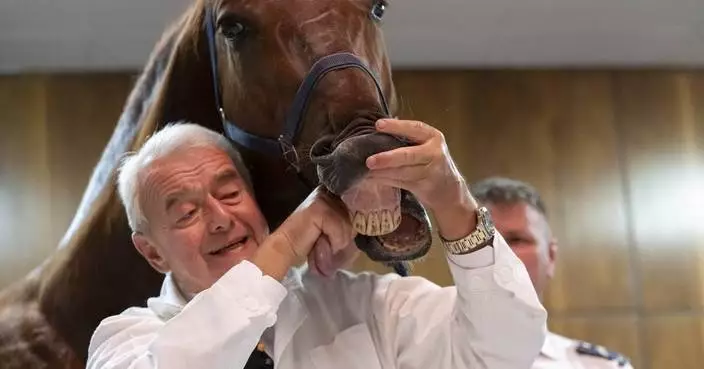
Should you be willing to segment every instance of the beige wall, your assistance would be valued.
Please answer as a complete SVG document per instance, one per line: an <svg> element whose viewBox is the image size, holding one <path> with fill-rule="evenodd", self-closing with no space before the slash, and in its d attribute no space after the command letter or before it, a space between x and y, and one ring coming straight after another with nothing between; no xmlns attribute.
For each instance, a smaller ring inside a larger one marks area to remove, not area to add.
<svg viewBox="0 0 704 369"><path fill-rule="evenodd" d="M405 117L424 120L442 128L460 169L470 182L488 175L509 175L533 182L544 194L560 244L557 274L545 302L551 314L550 327L558 332L603 344L629 355L638 369L701 368L704 358L704 106L704 73L681 71L571 71L445 71L398 71L395 75ZM0 77L0 287L7 284L40 263L56 246L75 210L90 173L112 129L131 84L131 74ZM425 261L415 265L414 274L426 276L444 286L452 281L438 246ZM363 259L355 267L384 270Z"/></svg>

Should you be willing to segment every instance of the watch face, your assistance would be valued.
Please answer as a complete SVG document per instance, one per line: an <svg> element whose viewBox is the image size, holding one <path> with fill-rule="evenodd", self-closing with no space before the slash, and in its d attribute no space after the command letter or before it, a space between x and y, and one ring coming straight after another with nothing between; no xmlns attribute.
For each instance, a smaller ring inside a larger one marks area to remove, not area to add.
<svg viewBox="0 0 704 369"><path fill-rule="evenodd" d="M495 227L489 211L487 208L483 207L479 209L480 211L481 216L480 218L483 225L485 229L489 234L493 234L494 233L494 229Z"/></svg>

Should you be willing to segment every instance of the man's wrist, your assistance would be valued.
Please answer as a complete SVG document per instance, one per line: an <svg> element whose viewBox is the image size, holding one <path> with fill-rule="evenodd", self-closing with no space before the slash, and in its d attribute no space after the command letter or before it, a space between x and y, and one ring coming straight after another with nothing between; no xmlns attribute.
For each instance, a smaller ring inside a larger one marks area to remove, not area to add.
<svg viewBox="0 0 704 369"><path fill-rule="evenodd" d="M440 236L447 240L453 240L465 237L473 231L477 225L477 221L476 210L478 207L476 200L472 197L466 186L461 186L458 190L458 195L456 199L446 204L438 204L431 210L436 222Z"/></svg>
<svg viewBox="0 0 704 369"><path fill-rule="evenodd" d="M261 269L264 274L266 274L279 281L283 280L291 267L295 265L297 260L292 248L291 239L283 232L276 232L272 234L260 245L251 261Z"/></svg>

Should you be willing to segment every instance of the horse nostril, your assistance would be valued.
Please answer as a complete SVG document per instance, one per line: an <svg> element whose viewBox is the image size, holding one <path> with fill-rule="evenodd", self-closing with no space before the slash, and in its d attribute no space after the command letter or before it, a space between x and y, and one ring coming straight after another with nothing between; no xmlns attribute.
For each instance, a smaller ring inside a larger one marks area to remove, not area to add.
<svg viewBox="0 0 704 369"><path fill-rule="evenodd" d="M314 143L310 151L310 160L316 167L320 182L328 188L333 193L340 195L364 177L368 171L366 164L366 159L376 153L393 149L407 145L407 143L392 135L377 132L373 124L383 115L372 112L357 112L356 118L347 124L343 130L335 135L326 135Z"/></svg>

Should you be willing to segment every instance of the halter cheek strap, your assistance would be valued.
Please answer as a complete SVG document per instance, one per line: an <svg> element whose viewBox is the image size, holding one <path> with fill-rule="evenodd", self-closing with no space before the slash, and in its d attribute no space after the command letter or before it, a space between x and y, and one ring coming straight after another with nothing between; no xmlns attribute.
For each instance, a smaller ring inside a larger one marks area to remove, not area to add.
<svg viewBox="0 0 704 369"><path fill-rule="evenodd" d="M217 55L215 41L215 17L211 8L207 8L205 22L208 44L216 107L219 113L225 131L230 139L247 148L274 156L282 155L287 162L300 173L299 157L294 145L294 141L299 133L300 126L308 106L311 94L317 84L327 73L337 70L351 68L358 68L365 72L373 81L380 99L383 111L386 116L390 115L387 102L378 79L374 74L358 57L350 53L337 53L325 56L315 62L299 87L292 104L287 113L283 131L277 139L258 136L245 131L226 118L220 95Z"/></svg>

